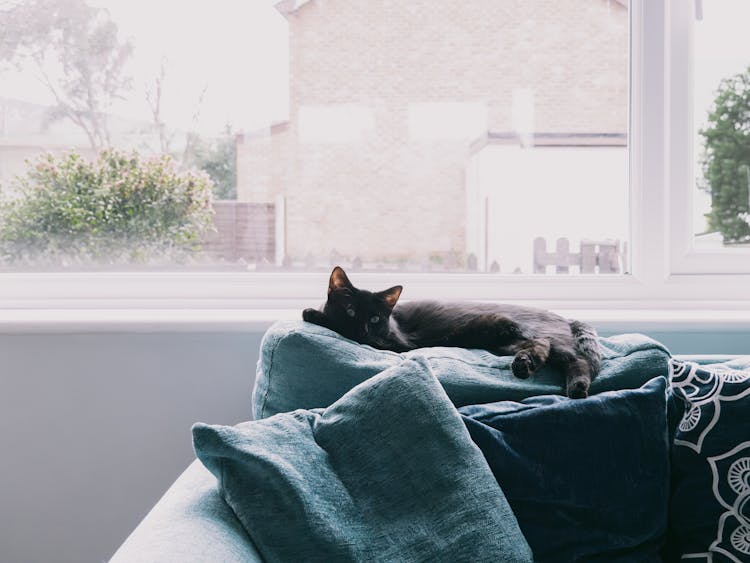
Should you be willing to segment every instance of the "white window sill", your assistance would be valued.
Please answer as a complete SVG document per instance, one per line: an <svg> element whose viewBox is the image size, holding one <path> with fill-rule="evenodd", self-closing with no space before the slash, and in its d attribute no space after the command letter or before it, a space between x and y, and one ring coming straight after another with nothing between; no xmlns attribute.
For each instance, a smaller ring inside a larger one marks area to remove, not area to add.
<svg viewBox="0 0 750 563"><path fill-rule="evenodd" d="M0 310L0 333L91 333L214 332L263 332L275 321L301 319L301 308L283 308L279 309L8 309ZM588 309L555 309L559 314L591 323L601 331L618 332L683 331L750 331L750 310L662 308L658 309Z"/></svg>

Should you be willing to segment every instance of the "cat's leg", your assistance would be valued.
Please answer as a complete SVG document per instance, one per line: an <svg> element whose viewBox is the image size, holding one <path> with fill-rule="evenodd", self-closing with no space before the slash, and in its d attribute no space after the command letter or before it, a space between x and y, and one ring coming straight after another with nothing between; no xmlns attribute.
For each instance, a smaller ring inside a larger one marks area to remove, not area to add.
<svg viewBox="0 0 750 563"><path fill-rule="evenodd" d="M574 361L575 366L566 376L566 392L567 396L573 399L584 398L588 397L589 388L591 381L590 368L588 363L584 360L576 357Z"/></svg>
<svg viewBox="0 0 750 563"><path fill-rule="evenodd" d="M302 317L304 321L319 325L329 329L332 328L328 326L328 319L324 313L316 309L311 308L303 309Z"/></svg>
<svg viewBox="0 0 750 563"><path fill-rule="evenodd" d="M561 370L565 376L565 387L566 395L572 399L587 398L589 389L591 381L591 370L588 362L571 351L554 350L550 360Z"/></svg>
<svg viewBox="0 0 750 563"><path fill-rule="evenodd" d="M540 338L523 341L518 347L510 369L517 378L526 379L546 363L550 352L550 341L546 338Z"/></svg>
<svg viewBox="0 0 750 563"><path fill-rule="evenodd" d="M551 344L548 338L529 339L524 336L518 323L502 315L490 313L477 316L465 325L464 332L465 342L458 341L458 345L471 348L483 348L499 356L514 356L511 369L515 376L523 379L527 378L546 362L550 351Z"/></svg>
<svg viewBox="0 0 750 563"><path fill-rule="evenodd" d="M515 343L522 339L522 334L517 324L503 315L492 313L488 313L479 315L467 322L463 330L468 338L475 339L479 341L485 340L488 345L496 345L501 346Z"/></svg>
<svg viewBox="0 0 750 563"><path fill-rule="evenodd" d="M468 348L479 348L487 350L498 356L513 355L518 351L519 347L525 340L517 323L502 315L491 313L477 315L467 320L462 321L451 327L450 333L446 332L438 345L452 346Z"/></svg>

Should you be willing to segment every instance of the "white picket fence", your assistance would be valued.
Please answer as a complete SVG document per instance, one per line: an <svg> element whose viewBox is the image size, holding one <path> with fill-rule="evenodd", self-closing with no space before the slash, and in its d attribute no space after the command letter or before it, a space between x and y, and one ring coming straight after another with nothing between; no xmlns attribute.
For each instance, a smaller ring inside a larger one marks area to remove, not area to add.
<svg viewBox="0 0 750 563"><path fill-rule="evenodd" d="M583 274L614 274L627 272L627 243L616 240L595 241L589 240L581 240L579 252L570 252L570 241L566 238L557 238L555 251L548 251L546 247L546 239L539 237L534 240L534 274L545 274L548 266L554 266L555 273L562 274L570 273L570 267L577 267L579 272Z"/></svg>

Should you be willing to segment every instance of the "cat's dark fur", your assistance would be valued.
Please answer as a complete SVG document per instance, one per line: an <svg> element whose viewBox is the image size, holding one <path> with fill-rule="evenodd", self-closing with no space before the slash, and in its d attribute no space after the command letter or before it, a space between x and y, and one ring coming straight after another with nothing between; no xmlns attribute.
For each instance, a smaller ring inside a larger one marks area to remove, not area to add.
<svg viewBox="0 0 750 563"><path fill-rule="evenodd" d="M304 309L302 319L328 328L350 339L376 348L401 352L423 347L446 346L483 349L499 356L513 355L512 371L518 378L527 378L547 362L565 375L567 395L572 398L587 397L591 379L599 372L601 359L595 329L581 322L568 320L551 312L536 308L486 303L446 303L434 301L415 301L396 305L403 286L395 286L378 293L355 288L338 265L330 275L327 300L321 309Z"/></svg>

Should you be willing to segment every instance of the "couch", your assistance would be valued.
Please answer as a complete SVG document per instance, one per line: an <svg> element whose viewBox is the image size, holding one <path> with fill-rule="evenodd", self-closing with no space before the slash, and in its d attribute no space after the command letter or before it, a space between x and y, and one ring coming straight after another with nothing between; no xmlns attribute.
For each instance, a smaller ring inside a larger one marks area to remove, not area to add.
<svg viewBox="0 0 750 563"><path fill-rule="evenodd" d="M743 542L750 541L749 510L736 504L748 498L746 489L750 490L750 456L746 473L737 473L738 460L725 471L735 479L728 494L713 494L708 468L716 475L719 456L705 457L710 446L729 451L750 445L750 431L745 421L731 444L723 438L735 431L721 431L720 409L724 406L724 417L732 415L728 406L744 408L744 370L750 368L750 357L685 356L673 358L663 345L643 335L622 335L600 339L603 352L603 369L591 386L592 399L615 400L621 393L652 387L651 397L666 393L666 413L652 433L663 436L669 446L663 461L668 481L655 484L647 495L664 490L664 518L656 518L653 525L660 527L657 540L642 541L642 546L652 542L649 553L659 553L658 559L636 559L624 548L601 560L678 560L681 554L692 554L700 560L713 560L750 561L750 551ZM544 369L528 380L517 380L510 374L509 358L500 358L483 351L448 348L423 349L401 354L360 346L324 328L302 322L284 322L274 325L263 339L252 398L254 418L261 422L277 420L276 414L294 412L325 416L325 409L374 379L406 365L439 382L453 408L457 408L478 445L486 428L475 422L494 417L504 423L505 441L530 409L568 409L571 400L560 397L562 389L558 374ZM209 458L192 462L113 556L113 563L159 561L263 561L263 546L256 545L247 530L247 516L228 504L226 490L220 495ZM707 495L703 502L716 504L712 511L700 510L701 516L690 516L696 486ZM719 538L700 518L720 519ZM488 454L487 460L502 489L504 484ZM712 536L710 546L698 538L700 530ZM630 515L630 519L640 521L654 515ZM535 560L555 560L554 556L539 557L535 549ZM587 481L598 478L595 472L582 477ZM653 434L646 428L637 431L639 436ZM718 395L732 392L734 397L726 400ZM202 425L195 432L208 432L210 427ZM632 448L638 448L643 440L637 437ZM735 421L727 421L727 428L737 428ZM510 503L518 513L526 508ZM697 545L683 548L695 537ZM720 437L723 443L711 444Z"/></svg>

